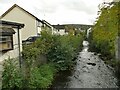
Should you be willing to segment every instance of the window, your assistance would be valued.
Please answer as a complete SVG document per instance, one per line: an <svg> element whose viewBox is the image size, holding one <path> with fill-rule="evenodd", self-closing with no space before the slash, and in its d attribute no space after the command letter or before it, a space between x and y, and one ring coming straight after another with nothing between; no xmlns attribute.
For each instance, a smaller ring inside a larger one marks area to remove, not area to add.
<svg viewBox="0 0 120 90"><path fill-rule="evenodd" d="M11 27L7 27L3 26L5 27L0 27L0 51L6 51L14 49L13 48L13 34L15 34L15 32Z"/></svg>
<svg viewBox="0 0 120 90"><path fill-rule="evenodd" d="M11 35L9 36L0 36L0 51L12 50L13 48L13 36Z"/></svg>

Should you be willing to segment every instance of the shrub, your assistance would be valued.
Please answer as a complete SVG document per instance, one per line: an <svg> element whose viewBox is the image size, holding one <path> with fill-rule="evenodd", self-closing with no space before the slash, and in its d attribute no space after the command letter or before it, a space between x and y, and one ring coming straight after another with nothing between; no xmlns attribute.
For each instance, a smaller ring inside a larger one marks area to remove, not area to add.
<svg viewBox="0 0 120 90"><path fill-rule="evenodd" d="M71 69L73 66L75 62L74 58L77 57L77 54L80 49L81 49L82 45L83 35L81 34L77 34L76 36L72 35L65 35L61 36L57 35L52 35L49 31L44 30L41 34L42 34L40 38L32 44L30 45L24 46L23 53L22 51L24 62L25 60L25 76L24 80L26 84L25 88L26 87L31 88L46 88L50 86L53 79L54 74L56 71L63 70ZM47 62L45 63L51 63L53 64L51 67L51 64L45 64L45 66L42 62L41 64L41 60L44 61L46 60ZM55 69L57 70L54 70Z"/></svg>
<svg viewBox="0 0 120 90"><path fill-rule="evenodd" d="M75 61L74 63L74 58L77 57L77 54L80 49L80 48L82 44L82 37L78 35L77 36L71 35L66 35L64 36L57 36L53 37L54 42L53 47L52 47L47 55L48 60L51 62L55 63L57 64L55 64L58 70L63 70L72 69L70 68L74 65Z"/></svg>
<svg viewBox="0 0 120 90"><path fill-rule="evenodd" d="M119 5L115 3L114 4L114 5L110 7L105 7L104 9L104 6L101 10L101 13L99 17L98 18L97 22L94 26L93 28L93 32L91 34L91 36L90 34L92 40L90 40L90 50L92 50L98 53L101 53L104 58L105 56L108 60L111 59L115 58L115 50L116 46L115 48L116 45L115 45L117 34L118 36L118 14L119 16L118 7Z"/></svg>
<svg viewBox="0 0 120 90"><path fill-rule="evenodd" d="M53 65L49 64L45 64L39 67L35 67L31 68L31 71L29 83L29 88L48 88L52 83L54 75L56 71Z"/></svg>
<svg viewBox="0 0 120 90"><path fill-rule="evenodd" d="M7 89L11 88L15 89L13 88L21 88L22 86L22 75L21 70L18 65L18 60L17 59L13 59L7 58L9 59L6 59L4 64L3 67L4 65L4 70L2 76L3 80L2 78L2 88L7 88Z"/></svg>
<svg viewBox="0 0 120 90"><path fill-rule="evenodd" d="M45 64L38 67L32 67L30 68L30 72L28 73L24 73L26 74L30 74L29 77L26 78L21 71L24 69L20 69L18 66L18 64L16 60L17 59L12 59L8 58L10 59L6 59L4 65L3 79L2 82L2 88L10 89L27 88L48 88L51 84L53 80L54 75L56 71L56 70L53 64Z"/></svg>
<svg viewBox="0 0 120 90"><path fill-rule="evenodd" d="M77 54L80 50L82 46L83 36L83 34L71 35L72 34L60 36L58 35L53 35L47 31L45 30L46 31L42 31L41 39L40 37L36 42L31 45L24 48L23 53L23 57L27 63L28 64L27 67L30 66L32 67L33 63L34 61L34 63L38 61L38 60L41 61L38 59L41 59L41 55L46 57L46 60L49 62L57 63L55 64L58 69L63 70L70 69L70 67L72 67L74 63L75 63L73 59L77 57Z"/></svg>

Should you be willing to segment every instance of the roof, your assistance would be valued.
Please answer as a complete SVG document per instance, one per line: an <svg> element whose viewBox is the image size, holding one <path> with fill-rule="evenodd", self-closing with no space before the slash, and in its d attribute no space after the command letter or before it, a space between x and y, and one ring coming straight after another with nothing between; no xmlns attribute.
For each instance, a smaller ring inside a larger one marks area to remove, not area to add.
<svg viewBox="0 0 120 90"><path fill-rule="evenodd" d="M10 8L5 12L5 13L0 16L0 20L1 19L12 10L16 7L17 7L24 11L28 14L35 18L37 20L41 22L43 22L35 16L24 9L16 4L15 4Z"/></svg>
<svg viewBox="0 0 120 90"><path fill-rule="evenodd" d="M0 20L0 25L3 26L11 26L13 28L19 28L20 29L24 27L24 24L16 23L17 22L12 22L8 21Z"/></svg>
<svg viewBox="0 0 120 90"><path fill-rule="evenodd" d="M54 27L52 25L45 20L43 20L41 21L49 27Z"/></svg>
<svg viewBox="0 0 120 90"><path fill-rule="evenodd" d="M44 21L42 22L51 26L53 26L45 20L41 20Z"/></svg>
<svg viewBox="0 0 120 90"><path fill-rule="evenodd" d="M60 29L65 29L65 25L61 25L57 24L59 25L52 25L53 27L59 30Z"/></svg>
<svg viewBox="0 0 120 90"><path fill-rule="evenodd" d="M1 34L4 35L10 35L15 34L15 33L14 29L13 29L9 27L0 27L0 36Z"/></svg>

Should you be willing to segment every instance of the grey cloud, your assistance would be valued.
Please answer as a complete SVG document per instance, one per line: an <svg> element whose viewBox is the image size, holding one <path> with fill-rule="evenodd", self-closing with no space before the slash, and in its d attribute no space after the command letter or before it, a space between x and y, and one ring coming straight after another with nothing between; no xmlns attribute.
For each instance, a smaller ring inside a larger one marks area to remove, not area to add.
<svg viewBox="0 0 120 90"><path fill-rule="evenodd" d="M96 9L96 7L92 5L91 7L89 4L89 6L81 0L70 0L68 1L63 3L63 5L65 8L77 11L81 11L86 13L89 14L95 14L96 12L95 7Z"/></svg>
<svg viewBox="0 0 120 90"><path fill-rule="evenodd" d="M14 5L12 4L16 2L19 4L17 5L23 6L23 8L28 10L30 12L36 16L41 17L39 18L43 18L45 13L46 15L45 19L46 18L48 18L49 21L54 22L59 22L57 23L62 22L60 23L64 22L68 23L74 21L73 23L78 22L78 19L79 17L82 18L81 14L77 13L80 12L84 12L86 16L83 17L85 17L91 15L96 15L96 7L95 2L93 3L88 3L90 2L89 0L86 4L83 0L0 0L0 7L2 7L1 10L2 8L4 9L0 11L0 13L4 12L7 8L9 8L8 5L10 6ZM90 18L88 21L88 18L84 18L86 19L79 22L85 22L85 20L90 22L94 22L92 20L94 19ZM71 13L72 16L70 18L65 15L66 14L68 13ZM62 19L58 17L63 17L61 16L65 17ZM70 12L73 11L77 11L73 13ZM75 16L77 18L71 18ZM25 3L22 2L27 2ZM5 8L6 6L6 9ZM74 20L71 20L72 19Z"/></svg>
<svg viewBox="0 0 120 90"><path fill-rule="evenodd" d="M48 13L52 13L56 12L56 8L55 7L51 7L45 6L47 7L40 7L42 8L34 7L33 7L36 12Z"/></svg>
<svg viewBox="0 0 120 90"><path fill-rule="evenodd" d="M46 13L55 13L58 7L58 3L57 2L51 3L45 2L45 0L44 0L40 2L40 5L36 6L33 7L35 11Z"/></svg>

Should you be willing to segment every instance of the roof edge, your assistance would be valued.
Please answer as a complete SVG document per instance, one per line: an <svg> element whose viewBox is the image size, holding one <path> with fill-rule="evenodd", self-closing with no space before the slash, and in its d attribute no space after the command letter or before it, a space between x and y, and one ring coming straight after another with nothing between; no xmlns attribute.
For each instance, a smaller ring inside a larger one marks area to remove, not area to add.
<svg viewBox="0 0 120 90"><path fill-rule="evenodd" d="M6 12L1 15L0 18L1 20L6 14L7 16L7 12L8 13L16 7L20 8L21 9L27 13L28 14L35 18L37 20L41 22L43 22L41 20L29 12L18 5L16 4L13 5L13 6L9 8Z"/></svg>

